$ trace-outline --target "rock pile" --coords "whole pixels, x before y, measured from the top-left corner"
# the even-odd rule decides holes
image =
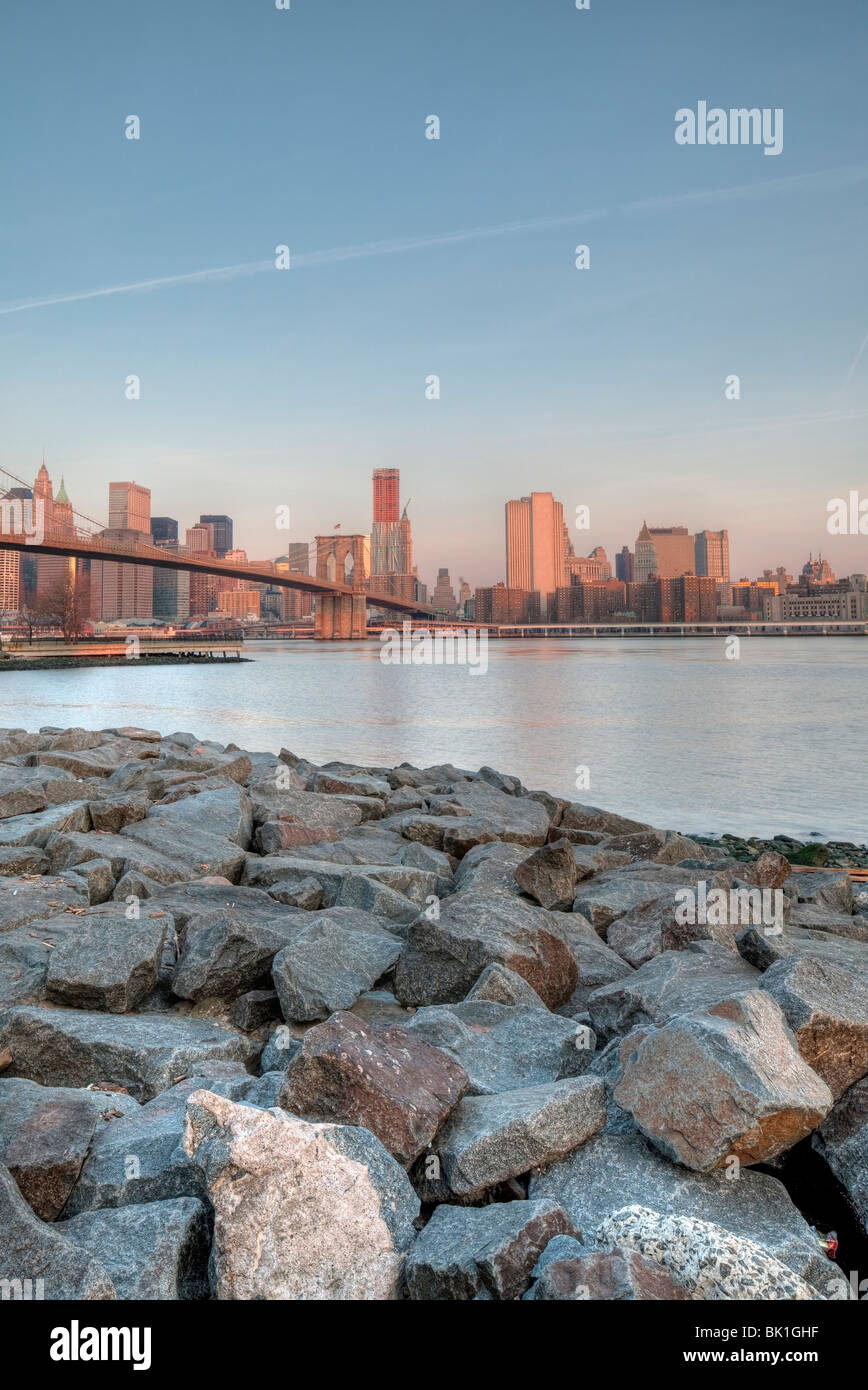
[[[746,861],[717,846],[530,789],[491,768],[316,766],[290,753],[251,753],[180,732],[0,729],[0,1279],[9,1296],[57,1299],[846,1299],[851,1286],[787,1191],[793,1155],[806,1154],[864,1234],[868,1221],[868,901],[841,871],[801,872],[770,847]]]

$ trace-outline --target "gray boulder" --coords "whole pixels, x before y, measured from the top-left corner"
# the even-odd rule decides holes
[[[15,1182],[5,1167],[0,1164],[0,1285],[5,1299],[88,1300],[106,1301],[117,1299],[115,1288],[107,1272],[93,1257],[59,1234],[57,1227],[40,1222],[21,1195]]]
[[[89,1254],[108,1272],[120,1299],[147,1300],[201,1300],[209,1297],[208,1262],[210,1248],[209,1225],[204,1204],[191,1196],[169,1200],[82,1213],[57,1224],[54,1229],[84,1254]]]
[[[80,1009],[128,1013],[156,987],[166,931],[174,925],[167,913],[155,919],[147,915],[131,920],[118,910],[110,915],[102,913],[79,918],[76,931],[65,936],[50,953],[46,981],[47,991],[53,999]]]
[[[13,1058],[6,1075],[26,1077],[45,1085],[75,1087],[108,1081],[120,1084],[139,1101],[148,1100],[184,1076],[193,1064],[206,1059],[252,1060],[257,1049],[244,1035],[205,1019],[162,1014],[112,1015],[74,1010],[18,1006],[7,1011],[0,1025],[0,1047],[7,1046]]]
[[[479,1208],[438,1205],[409,1253],[404,1273],[406,1292],[410,1299],[428,1301],[506,1301],[520,1299],[528,1288],[537,1259],[555,1235],[579,1235],[564,1211],[554,1202],[543,1200],[500,1203]]]
[[[520,899],[473,890],[457,893],[442,903],[437,921],[422,914],[409,928],[407,943],[395,972],[395,992],[401,1003],[417,1005],[448,1003],[463,1000],[485,967],[496,962],[525,978],[548,1007],[555,1007],[569,999],[577,984],[577,969],[555,915]]]
[[[383,928],[381,920],[364,911],[345,907],[337,907],[316,915],[273,960],[272,977],[285,1019],[297,1022],[323,1019],[336,1010],[350,1008],[362,992],[369,990],[396,961],[402,948],[402,940]]]

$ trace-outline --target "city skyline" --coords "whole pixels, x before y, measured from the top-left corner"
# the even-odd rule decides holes
[[[371,469],[401,467],[413,498],[415,559],[429,583],[442,565],[481,584],[502,573],[501,504],[536,484],[591,512],[589,543],[615,553],[643,519],[631,499],[654,496],[654,523],[727,527],[739,546],[733,568],[748,574],[827,544],[836,571],[866,569],[860,537],[824,538],[826,499],[845,495],[865,477],[866,309],[851,268],[862,264],[867,170],[861,136],[863,6],[838,7],[851,39],[846,52],[820,11],[770,0],[761,9],[733,0],[718,44],[709,46],[702,15],[627,2],[617,8],[531,7],[517,0],[441,1],[433,31],[427,13],[391,0],[336,23],[323,6],[297,6],[285,14],[213,0],[196,49],[175,40],[174,6],[154,0],[146,43],[132,14],[58,12],[48,52],[40,41],[41,11],[17,8],[6,24],[4,100],[18,132],[3,164],[7,197],[21,212],[5,229],[0,271],[0,400],[4,421],[3,460],[18,472],[41,450],[78,481],[78,506],[96,510],[108,478],[141,478],[186,519],[200,515],[203,495],[232,515],[249,552],[263,550],[276,504],[292,506],[295,534],[311,536],[335,521],[366,531]],[[681,148],[673,138],[672,114],[698,96],[786,109],[787,146],[774,160],[749,147]],[[324,482],[342,515],[323,517],[322,494],[307,495],[306,479]],[[291,269],[274,268],[276,246],[291,247]],[[425,139],[427,113],[439,114],[440,140]],[[140,140],[124,137],[128,113],[141,119]],[[589,270],[576,269],[576,244],[590,246]],[[223,98],[228,71],[237,97],[230,116]],[[738,373],[740,398],[726,399],[724,382]],[[431,373],[440,376],[439,397],[424,394]]]

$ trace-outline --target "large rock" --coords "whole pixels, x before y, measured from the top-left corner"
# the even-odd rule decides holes
[[[562,1157],[603,1127],[606,1118],[605,1087],[598,1078],[585,1076],[566,1079],[515,1091],[483,1096],[468,1096],[459,1103],[437,1136],[432,1151],[438,1159],[443,1192],[458,1198],[480,1198],[486,1189]]]
[[[0,1005],[41,1002],[46,996],[45,983],[53,950],[77,929],[78,917],[61,913],[48,919],[30,922],[26,925],[0,935]]]
[[[67,908],[83,908],[89,906],[89,898],[86,886],[82,879],[73,874],[64,873],[34,880],[18,876],[0,879],[0,933],[10,932],[29,923],[64,913]]]
[[[478,1001],[486,1001],[509,1005],[528,1005],[532,1007],[546,1008],[544,1004],[534,989],[519,975],[496,962],[486,967],[467,995],[467,1002]]]
[[[367,1129],[309,1122],[276,1110],[260,1111],[201,1090],[189,1098],[185,1148],[204,1168],[214,1215],[213,1265],[217,1299],[386,1300],[396,1298],[405,1255],[412,1242],[418,1203],[402,1168]]]
[[[489,893],[500,892],[516,895],[520,892],[515,877],[516,871],[527,858],[526,847],[495,841],[490,841],[476,846],[467,852],[459,864],[454,876],[455,887],[463,891],[476,890]]]
[[[0,1047],[8,1047],[13,1059],[5,1075],[26,1077],[41,1084],[76,1087],[109,1081],[119,1084],[140,1101],[147,1100],[185,1076],[191,1066],[206,1059],[252,1060],[256,1049],[244,1035],[204,1019],[152,1013],[122,1016],[73,1010],[20,1006],[7,1011],[0,1026]]]
[[[307,1030],[300,1051],[289,1067],[281,1102],[286,1109],[308,1118],[362,1126],[371,1131],[402,1165],[408,1165],[429,1145],[445,1119],[467,1089],[468,1079],[462,1067],[453,1059],[404,1027],[371,1027],[349,1012],[336,1012],[325,1022]]]
[[[523,890],[544,908],[566,910],[571,909],[575,893],[575,885],[581,875],[568,841],[563,840],[545,845],[536,850],[518,866],[515,872],[515,880]]]
[[[95,1132],[116,1117],[140,1109],[131,1097],[113,1092],[44,1087],[26,1079],[13,1077],[0,1080],[0,1158],[12,1174],[29,1205],[42,1220],[54,1221],[61,1212],[78,1177]]]
[[[605,985],[629,978],[633,973],[633,968],[603,942],[598,934],[588,921],[576,911],[563,917],[563,929],[567,945],[578,969],[578,983],[571,997],[558,1011],[572,1018],[586,1011],[590,994]]]
[[[211,996],[233,999],[255,986],[270,971],[274,957],[296,938],[308,919],[303,912],[285,911],[281,916],[272,901],[272,918],[267,922],[246,920],[244,915],[230,908],[203,914],[189,923],[184,934],[182,950],[172,982],[173,993],[182,998],[193,1000]]]
[[[98,1126],[77,1180],[64,1209],[64,1217],[93,1209],[155,1203],[180,1196],[207,1197],[203,1175],[183,1149],[187,1097],[206,1084],[216,1092],[234,1099],[245,1098],[256,1083],[256,1077],[245,1075],[204,1081],[201,1076],[191,1076],[157,1095],[154,1099]],[[122,1109],[121,1102],[130,1098],[96,1092],[109,1107],[109,1112]]]
[[[369,913],[351,908],[337,907],[316,915],[273,960],[272,977],[285,1019],[297,1022],[324,1019],[337,1010],[350,1008],[364,991],[369,990],[396,961],[404,943],[383,927],[381,920]]]
[[[800,1053],[809,1066],[826,1082],[835,1100],[868,1073],[868,977],[865,973],[811,957],[786,958],[771,966],[761,978],[760,987],[775,999],[795,1035]]]
[[[423,914],[410,927],[406,945],[395,973],[395,993],[402,1003],[417,1005],[450,1003],[463,1000],[483,970],[492,963],[500,963],[527,981],[548,1007],[557,1007],[569,998],[577,985],[577,969],[556,917],[533,905],[501,894],[492,896],[477,890],[457,893],[441,904],[439,918],[434,920]]]
[[[715,1225],[692,1217],[662,1214],[639,1206],[625,1207],[603,1222],[595,1237],[600,1245],[632,1249],[662,1268],[683,1287],[691,1299],[747,1301],[785,1300],[814,1300],[818,1295],[803,1280],[748,1238],[739,1238]]]
[[[520,1299],[528,1287],[538,1257],[555,1236],[579,1234],[558,1204],[546,1200],[499,1203],[477,1208],[439,1205],[413,1246],[404,1271],[407,1295],[414,1300],[506,1301]]]
[[[630,1249],[618,1249],[586,1253],[576,1242],[576,1251],[544,1262],[547,1250],[533,1273],[538,1276],[525,1298],[530,1301],[683,1301],[689,1296],[662,1267]],[[549,1248],[570,1240],[566,1238],[555,1238]]]
[[[839,913],[853,913],[852,885],[847,870],[833,869],[809,873],[793,872],[788,880],[788,889],[796,894],[800,903],[812,903]]]
[[[201,798],[194,798],[169,805],[154,807],[144,820],[128,825],[122,830],[120,838],[126,838],[181,866],[189,878],[204,874],[221,875],[233,882],[238,881],[246,861],[245,851],[232,838],[209,829],[207,814],[188,821],[180,821],[171,815],[179,807],[194,805]]]
[[[612,923],[634,910],[646,907],[662,896],[672,901],[671,887],[660,878],[647,879],[617,871],[613,871],[579,884],[572,910],[586,918],[601,936],[605,936]]]
[[[173,926],[168,914],[153,918],[147,915],[130,920],[119,910],[113,914],[100,913],[78,919],[78,930],[69,934],[51,951],[46,980],[47,991],[52,998],[81,1009],[128,1013],[156,987],[166,932]]]
[[[650,831],[653,827],[615,814],[596,807],[572,802],[564,809],[561,819],[561,825],[568,828],[599,832],[609,835],[631,834]]]
[[[812,1138],[812,1144],[842,1187],[861,1226],[868,1236],[868,1077],[853,1085],[841,1098]]]
[[[44,848],[52,834],[66,832],[86,832],[92,827],[87,801],[51,806],[40,812],[12,817],[0,822],[0,846],[20,846],[29,845]]]
[[[620,1046],[620,1078],[613,1091],[617,1105],[631,1113],[638,1126],[669,1157],[691,1169],[707,1171],[734,1157],[748,1164],[768,1161],[810,1133],[827,1114],[833,1101],[829,1089],[800,1056],[780,1010],[768,993],[754,989],[672,1020],[665,1027],[630,1034]]]
[[[785,925],[780,933],[770,932],[761,927],[750,926],[738,935],[736,942],[740,955],[761,970],[766,970],[777,961],[794,956],[807,956],[863,972],[868,971],[868,944],[855,940],[850,940],[824,931]]]
[[[739,929],[738,924],[702,922],[685,920],[683,899],[677,896],[678,890],[670,887],[653,901],[635,906],[609,925],[606,935],[607,943],[628,963],[636,969],[667,950],[683,950],[692,942],[702,940],[714,940],[735,954],[735,937]]]
[[[82,1213],[59,1223],[54,1229],[83,1252],[92,1255],[108,1273],[121,1300],[197,1300],[209,1297],[207,1265],[210,1248],[209,1227],[205,1205],[194,1198],[183,1198]]]
[[[725,947],[711,941],[701,941],[688,946],[687,950],[667,951],[655,957],[624,977],[591,993],[586,1004],[595,1030],[607,1039],[624,1034],[639,1026],[665,1024],[678,1014],[687,1013],[723,1000],[741,988],[752,989],[761,979],[760,972]]]
[[[114,1300],[117,1296],[114,1286],[105,1269],[90,1255],[59,1234],[57,1227],[40,1222],[21,1195],[15,1182],[5,1167],[0,1164],[0,1284],[4,1298],[18,1299],[75,1300]]]
[[[739,1237],[749,1238],[824,1294],[831,1276],[846,1288],[846,1283],[825,1256],[808,1224],[793,1203],[781,1181],[769,1174],[743,1166],[734,1180],[731,1169],[694,1173],[667,1160],[636,1130],[626,1134],[598,1133],[563,1159],[530,1178],[529,1196],[559,1202],[589,1243],[598,1225],[625,1205],[648,1206],[663,1214],[693,1216],[719,1225]]]
[[[533,1006],[511,1006],[485,1001],[469,1001],[447,1006],[434,1006],[421,1009],[407,1022],[409,1030],[447,1053],[462,1065],[469,1078],[470,1094],[485,1095],[513,1091],[554,1081],[564,1075],[577,1074],[578,1068],[562,1071],[566,1049],[578,1054],[577,1044],[584,1043],[586,1030],[581,1034],[573,1022]]]

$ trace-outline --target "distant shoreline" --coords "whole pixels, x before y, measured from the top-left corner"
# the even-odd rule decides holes
[[[206,665],[220,666],[226,663],[251,662],[253,658],[234,656],[224,658],[211,655],[176,655],[169,653],[144,653],[135,658],[129,658],[124,655],[73,657],[65,656],[18,659],[11,657],[0,658],[0,672],[19,670],[44,670],[88,667],[127,666],[133,668],[144,665]]]

